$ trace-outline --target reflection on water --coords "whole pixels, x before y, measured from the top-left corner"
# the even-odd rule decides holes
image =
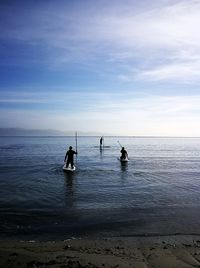
[[[104,156],[104,151],[100,146],[100,160],[102,160]]]
[[[98,137],[83,137],[79,138],[78,156],[75,160],[76,171],[71,173],[65,173],[62,169],[63,160],[66,150],[70,145],[75,146],[74,137],[14,137],[4,138],[0,137],[0,220],[4,224],[0,231],[17,232],[17,222],[26,225],[31,221],[35,221],[35,226],[42,225],[47,222],[53,222],[67,214],[69,218],[65,219],[73,229],[75,223],[83,227],[89,224],[103,228],[100,223],[106,219],[113,225],[117,222],[124,233],[125,220],[127,221],[126,225],[135,226],[142,220],[145,224],[145,232],[150,232],[150,221],[153,227],[155,222],[168,220],[168,226],[175,225],[180,221],[180,217],[173,217],[181,214],[185,224],[190,223],[190,229],[199,226],[197,216],[194,221],[195,214],[200,205],[200,139],[146,138],[120,137],[120,141],[127,149],[132,161],[121,163],[117,158],[120,152],[116,137],[105,137],[106,147],[100,150]],[[163,230],[162,224],[156,227],[159,232]],[[68,221],[73,213],[75,220]],[[187,226],[181,225],[187,231]],[[159,219],[162,213],[163,218]],[[123,220],[123,225],[119,223]],[[148,222],[146,219],[148,213]]]
[[[75,205],[75,195],[74,182],[73,182],[75,175],[73,172],[64,172],[65,182],[65,199],[66,207],[69,208],[73,208]]]
[[[128,162],[120,162],[121,166],[120,164],[121,168],[121,171],[124,172],[128,170]]]

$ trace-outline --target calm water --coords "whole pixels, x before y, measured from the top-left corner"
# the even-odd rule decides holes
[[[62,171],[62,167],[66,149],[71,145],[75,146],[75,137],[0,137],[0,229],[1,233],[0,238],[44,239],[64,239],[68,237],[101,236],[117,236],[167,234],[200,234],[200,139],[186,138],[155,138],[105,137],[105,146],[110,146],[99,152],[99,137],[78,137],[78,156],[75,162],[77,170],[72,174],[67,174]],[[120,149],[118,141],[128,150],[130,161],[122,165],[117,159]]]

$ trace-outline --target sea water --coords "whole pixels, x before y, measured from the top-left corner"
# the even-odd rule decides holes
[[[0,137],[0,238],[48,240],[53,239],[65,239],[71,237],[134,236],[147,235],[200,234],[200,138],[167,138],[135,137],[104,137],[104,148],[100,151],[99,142],[100,137],[78,137],[78,155],[75,159],[76,172],[66,174],[62,169],[65,154],[70,144],[75,150],[75,137]],[[118,159],[121,149],[119,143],[129,152],[129,163],[121,163]]]

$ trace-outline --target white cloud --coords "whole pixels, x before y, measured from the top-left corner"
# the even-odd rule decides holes
[[[89,68],[93,68],[93,64],[96,64],[96,68],[101,68],[103,64],[106,73],[106,65],[113,64],[121,70],[121,76],[124,81],[130,81],[136,79],[143,79],[157,81],[163,80],[177,82],[199,81],[200,53],[200,35],[198,29],[198,25],[200,25],[200,2],[193,0],[181,0],[179,1],[144,1],[144,4],[139,4],[134,1],[128,1],[123,4],[119,1],[107,3],[106,8],[100,5],[96,9],[94,4],[86,5],[85,9],[81,6],[76,5],[73,10],[67,6],[54,6],[49,5],[47,10],[45,5],[39,9],[35,7],[24,14],[27,23],[23,23],[24,18],[19,19],[21,13],[17,13],[17,21],[12,21],[10,30],[1,31],[1,38],[14,38],[33,45],[43,45],[49,48],[49,60],[48,64],[58,67],[60,65],[66,66],[72,62],[85,65]]]
[[[199,82],[200,66],[200,35],[198,29],[198,25],[200,25],[200,1],[180,1],[174,4],[169,3],[163,6],[155,7],[149,11],[149,9],[131,12],[132,5],[128,13],[119,13],[115,15],[107,13],[102,16],[80,17],[75,23],[71,22],[75,30],[70,36],[70,42],[73,40],[73,46],[72,57],[77,57],[83,61],[97,60],[104,55],[107,59],[107,63],[111,62],[121,64],[127,70],[120,75],[123,79],[128,81],[136,79],[154,81],[159,81],[161,80],[179,82]],[[64,32],[59,36],[57,45],[61,44],[65,46],[69,38],[69,34]],[[66,56],[69,61],[69,54]]]
[[[28,46],[27,59],[32,47],[45,52],[41,55],[47,59],[48,68],[63,68],[63,70],[72,74],[70,83],[77,85],[78,90],[68,89],[47,88],[35,89],[19,89],[1,92],[0,104],[10,110],[1,108],[0,121],[2,126],[10,125],[10,126],[34,128],[55,128],[63,130],[68,126],[72,129],[79,129],[83,131],[98,131],[102,132],[102,128],[108,133],[127,135],[165,135],[200,136],[200,128],[197,127],[200,120],[200,96],[192,93],[192,86],[200,82],[200,35],[198,29],[200,22],[200,1],[191,0],[185,1],[178,0],[148,1],[115,1],[107,2],[106,6],[96,8],[95,4],[82,10],[80,4],[74,6],[73,13],[68,5],[64,6],[56,4],[48,6],[34,5],[33,9],[24,10],[20,13],[17,9],[14,16],[9,16],[5,27],[0,32],[0,37],[6,45],[7,41],[23,45],[18,56],[23,57],[22,51]],[[152,85],[148,87],[149,80],[160,86],[163,81],[165,86],[171,81],[175,92],[176,83],[184,83],[192,96],[157,96],[139,95],[135,93],[144,90],[153,94]],[[87,74],[96,71],[101,77],[105,78],[102,92],[97,93],[85,89],[81,90],[80,82],[76,83],[83,66]],[[105,84],[113,80],[118,77],[122,82],[116,91],[112,88],[105,90]],[[137,82],[131,87],[129,83],[130,90],[126,90],[126,82]],[[10,65],[14,66],[15,56],[11,58]],[[95,86],[95,82],[93,82],[95,92],[100,85]],[[34,69],[38,63],[36,57]],[[27,103],[31,105],[27,110]],[[2,46],[2,51],[7,46]],[[159,92],[164,92],[162,87]]]
[[[138,79],[141,79],[155,81],[160,81],[164,80],[167,81],[171,80],[176,82],[176,81],[188,83],[192,83],[192,84],[196,83],[200,81],[200,61],[194,61],[177,63],[167,64],[166,65],[150,69],[151,70],[146,70],[138,72],[134,77]]]
[[[0,118],[1,125],[7,127],[15,127],[34,128],[66,130],[93,131],[109,133],[116,135],[142,135],[187,136],[200,136],[200,128],[198,127],[200,120],[200,96],[152,96],[144,95],[142,96],[130,95],[127,99],[124,94],[105,94],[85,93],[81,92],[76,97],[76,106],[80,109],[72,110],[67,104],[67,99],[62,100],[66,105],[62,106],[61,110],[56,107],[47,109],[28,110],[21,107],[21,109],[1,109]],[[88,99],[87,103],[82,103],[83,98]]]

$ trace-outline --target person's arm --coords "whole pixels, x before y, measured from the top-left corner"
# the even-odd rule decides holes
[[[66,162],[66,158],[67,158],[68,153],[67,151],[65,157],[64,162]]]

